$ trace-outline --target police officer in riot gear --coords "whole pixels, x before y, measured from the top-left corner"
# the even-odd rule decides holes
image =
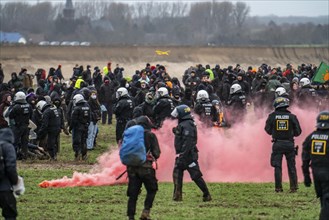
[[[51,160],[57,160],[57,150],[58,148],[56,147],[59,134],[60,134],[61,128],[61,119],[60,115],[56,106],[49,105],[46,101],[42,100],[38,102],[36,106],[38,111],[42,112],[42,123],[37,135],[38,135],[39,139],[43,139],[47,134],[47,150],[51,158]]]
[[[212,126],[212,117],[211,112],[212,114],[212,104],[209,98],[209,96],[208,92],[204,90],[200,90],[197,94],[195,108],[194,106],[195,113],[199,115],[200,116],[200,120],[210,127]]]
[[[153,108],[155,120],[155,125],[158,129],[159,128],[162,126],[163,121],[167,118],[171,116],[171,112],[173,111],[175,107],[173,101],[170,97],[168,93],[168,89],[164,87],[160,87],[157,91],[157,102],[155,106]]]
[[[229,111],[230,109],[231,116],[229,121],[232,124],[242,121],[244,119],[244,115],[245,115],[247,111],[246,108],[247,104],[246,97],[240,85],[238,84],[233,84],[230,89],[230,97],[228,102],[227,103]]]
[[[173,117],[178,119],[178,126],[173,128],[173,132],[175,135],[175,150],[177,155],[173,172],[174,189],[173,200],[176,201],[182,201],[182,194],[183,174],[186,169],[188,171],[192,179],[197,185],[203,193],[203,201],[210,201],[211,197],[207,186],[202,176],[198,162],[198,150],[196,145],[197,143],[197,128],[195,123],[192,117],[190,108],[186,105],[177,106],[171,114]]]
[[[113,111],[116,116],[116,140],[118,144],[122,139],[122,136],[126,126],[127,122],[133,118],[134,103],[133,102],[128,93],[127,89],[123,87],[120,87],[116,92],[116,99],[118,100],[114,107]]]
[[[16,151],[18,154],[18,158],[26,159],[28,155],[28,139],[29,131],[28,124],[29,126],[29,121],[32,116],[33,111],[31,106],[27,103],[25,93],[20,91],[15,94],[14,99],[13,105],[9,107],[9,117],[13,124],[11,126],[12,129],[14,134],[15,140],[14,146],[15,146]]]
[[[88,129],[91,118],[90,112],[90,108],[87,102],[81,94],[76,94],[73,98],[73,107],[70,124],[69,129],[70,132],[72,132],[73,144],[73,149],[75,153],[75,160],[79,160],[82,156],[83,161],[87,159],[87,151],[86,142],[88,135]]]
[[[275,99],[273,106],[276,110],[270,114],[267,119],[265,127],[265,131],[272,136],[272,142],[273,142],[271,158],[271,165],[275,170],[275,192],[282,192],[282,160],[284,154],[287,161],[289,180],[290,180],[290,192],[296,192],[298,188],[297,176],[295,160],[296,154],[296,150],[294,144],[294,138],[300,135],[302,131],[298,120],[296,116],[286,109],[289,107],[289,99],[283,97],[279,97]]]
[[[300,89],[297,93],[297,95],[298,105],[301,107],[307,107],[311,104],[314,105],[314,101],[318,101],[318,95],[315,89],[311,87],[311,81],[307,78],[305,77],[301,79],[299,83],[300,87]]]
[[[309,168],[311,165],[313,175],[314,185],[317,197],[319,197],[321,205],[320,220],[324,220],[329,218],[329,147],[329,111],[322,111],[317,117],[316,130],[311,133],[305,140],[303,144],[302,159],[302,168],[304,176],[304,183],[306,187],[310,187],[312,182],[310,177],[310,173]]]

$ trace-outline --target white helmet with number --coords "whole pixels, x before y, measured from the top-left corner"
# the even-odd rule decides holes
[[[162,87],[158,89],[157,92],[158,97],[162,97],[168,95],[168,89],[164,87]]]
[[[83,96],[84,95],[78,94],[76,94],[73,98],[73,102],[75,105],[82,102],[86,102]]]
[[[128,95],[128,90],[126,88],[122,87],[120,87],[116,92],[116,98],[118,99],[123,96]]]
[[[238,84],[233,84],[230,89],[230,93],[231,95],[235,93],[240,92],[242,89],[240,85]]]
[[[43,100],[40,100],[36,105],[37,110],[41,113],[43,108],[47,105],[47,102]]]
[[[16,93],[14,97],[14,101],[17,102],[22,102],[26,103],[26,94],[24,92],[20,91]]]
[[[310,85],[310,80],[309,79],[305,77],[306,78],[302,78],[299,83],[300,83],[301,87],[303,87],[309,85]]]
[[[275,96],[278,97],[282,96],[282,95],[286,94],[286,89],[283,87],[278,87],[275,91]]]
[[[207,91],[205,90],[201,90],[199,91],[198,91],[197,95],[196,100],[202,100],[209,99],[209,95]]]

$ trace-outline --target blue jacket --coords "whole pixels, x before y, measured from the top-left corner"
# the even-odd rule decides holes
[[[0,191],[8,191],[12,190],[12,186],[17,184],[18,178],[16,166],[16,156],[15,149],[13,145],[14,141],[14,136],[10,128],[5,128],[0,130],[0,147],[2,148],[3,158],[4,156],[5,171],[5,175],[4,177],[0,179]]]

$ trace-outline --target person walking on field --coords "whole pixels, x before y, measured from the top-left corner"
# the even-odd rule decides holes
[[[139,166],[127,166],[128,179],[128,183],[127,196],[129,197],[128,201],[127,210],[127,215],[130,220],[134,220],[136,209],[136,205],[141,189],[143,183],[147,191],[146,196],[144,203],[144,208],[141,215],[140,220],[150,220],[150,211],[153,205],[154,200],[158,189],[158,185],[156,177],[156,171],[152,165],[153,161],[158,159],[161,153],[157,137],[151,130],[152,126],[150,119],[146,116],[141,116],[137,118],[132,120],[127,123],[127,128],[128,128],[134,125],[141,125],[144,129],[144,136],[145,150],[147,153],[145,162]]]
[[[202,177],[203,175],[200,169],[198,162],[198,150],[196,145],[197,143],[197,128],[194,121],[192,117],[190,108],[186,105],[180,105],[173,110],[171,114],[173,117],[178,119],[178,126],[173,128],[173,132],[175,136],[175,147],[177,158],[176,156],[173,174],[174,188],[173,201],[182,201],[182,197],[183,175],[185,170],[188,171],[192,179],[203,193],[203,202],[211,201],[212,199],[205,181]]]

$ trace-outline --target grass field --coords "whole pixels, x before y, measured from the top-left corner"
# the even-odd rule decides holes
[[[89,158],[87,162],[73,162],[73,151],[71,145],[71,138],[62,134],[61,149],[57,162],[39,161],[18,162],[19,174],[25,178],[26,193],[18,199],[19,219],[31,219],[35,220],[54,219],[113,219],[117,220],[126,219],[126,208],[127,200],[126,193],[127,185],[94,187],[56,188],[40,188],[38,185],[41,181],[60,178],[64,176],[72,176],[73,171],[87,172],[96,161],[97,156],[106,151],[115,138],[114,131],[114,126],[101,126],[97,148],[89,153]],[[306,188],[301,184],[298,193],[291,194],[287,192],[288,184],[284,184],[285,193],[274,193],[273,183],[212,183],[208,185],[214,201],[206,203],[202,202],[202,194],[194,183],[184,183],[183,202],[172,202],[173,183],[159,183],[159,190],[151,214],[152,219],[166,220],[195,219],[201,220],[205,219],[317,219],[320,207],[319,202],[315,197],[314,188]],[[138,217],[143,208],[143,201],[145,197],[144,188],[139,198],[136,217]]]

